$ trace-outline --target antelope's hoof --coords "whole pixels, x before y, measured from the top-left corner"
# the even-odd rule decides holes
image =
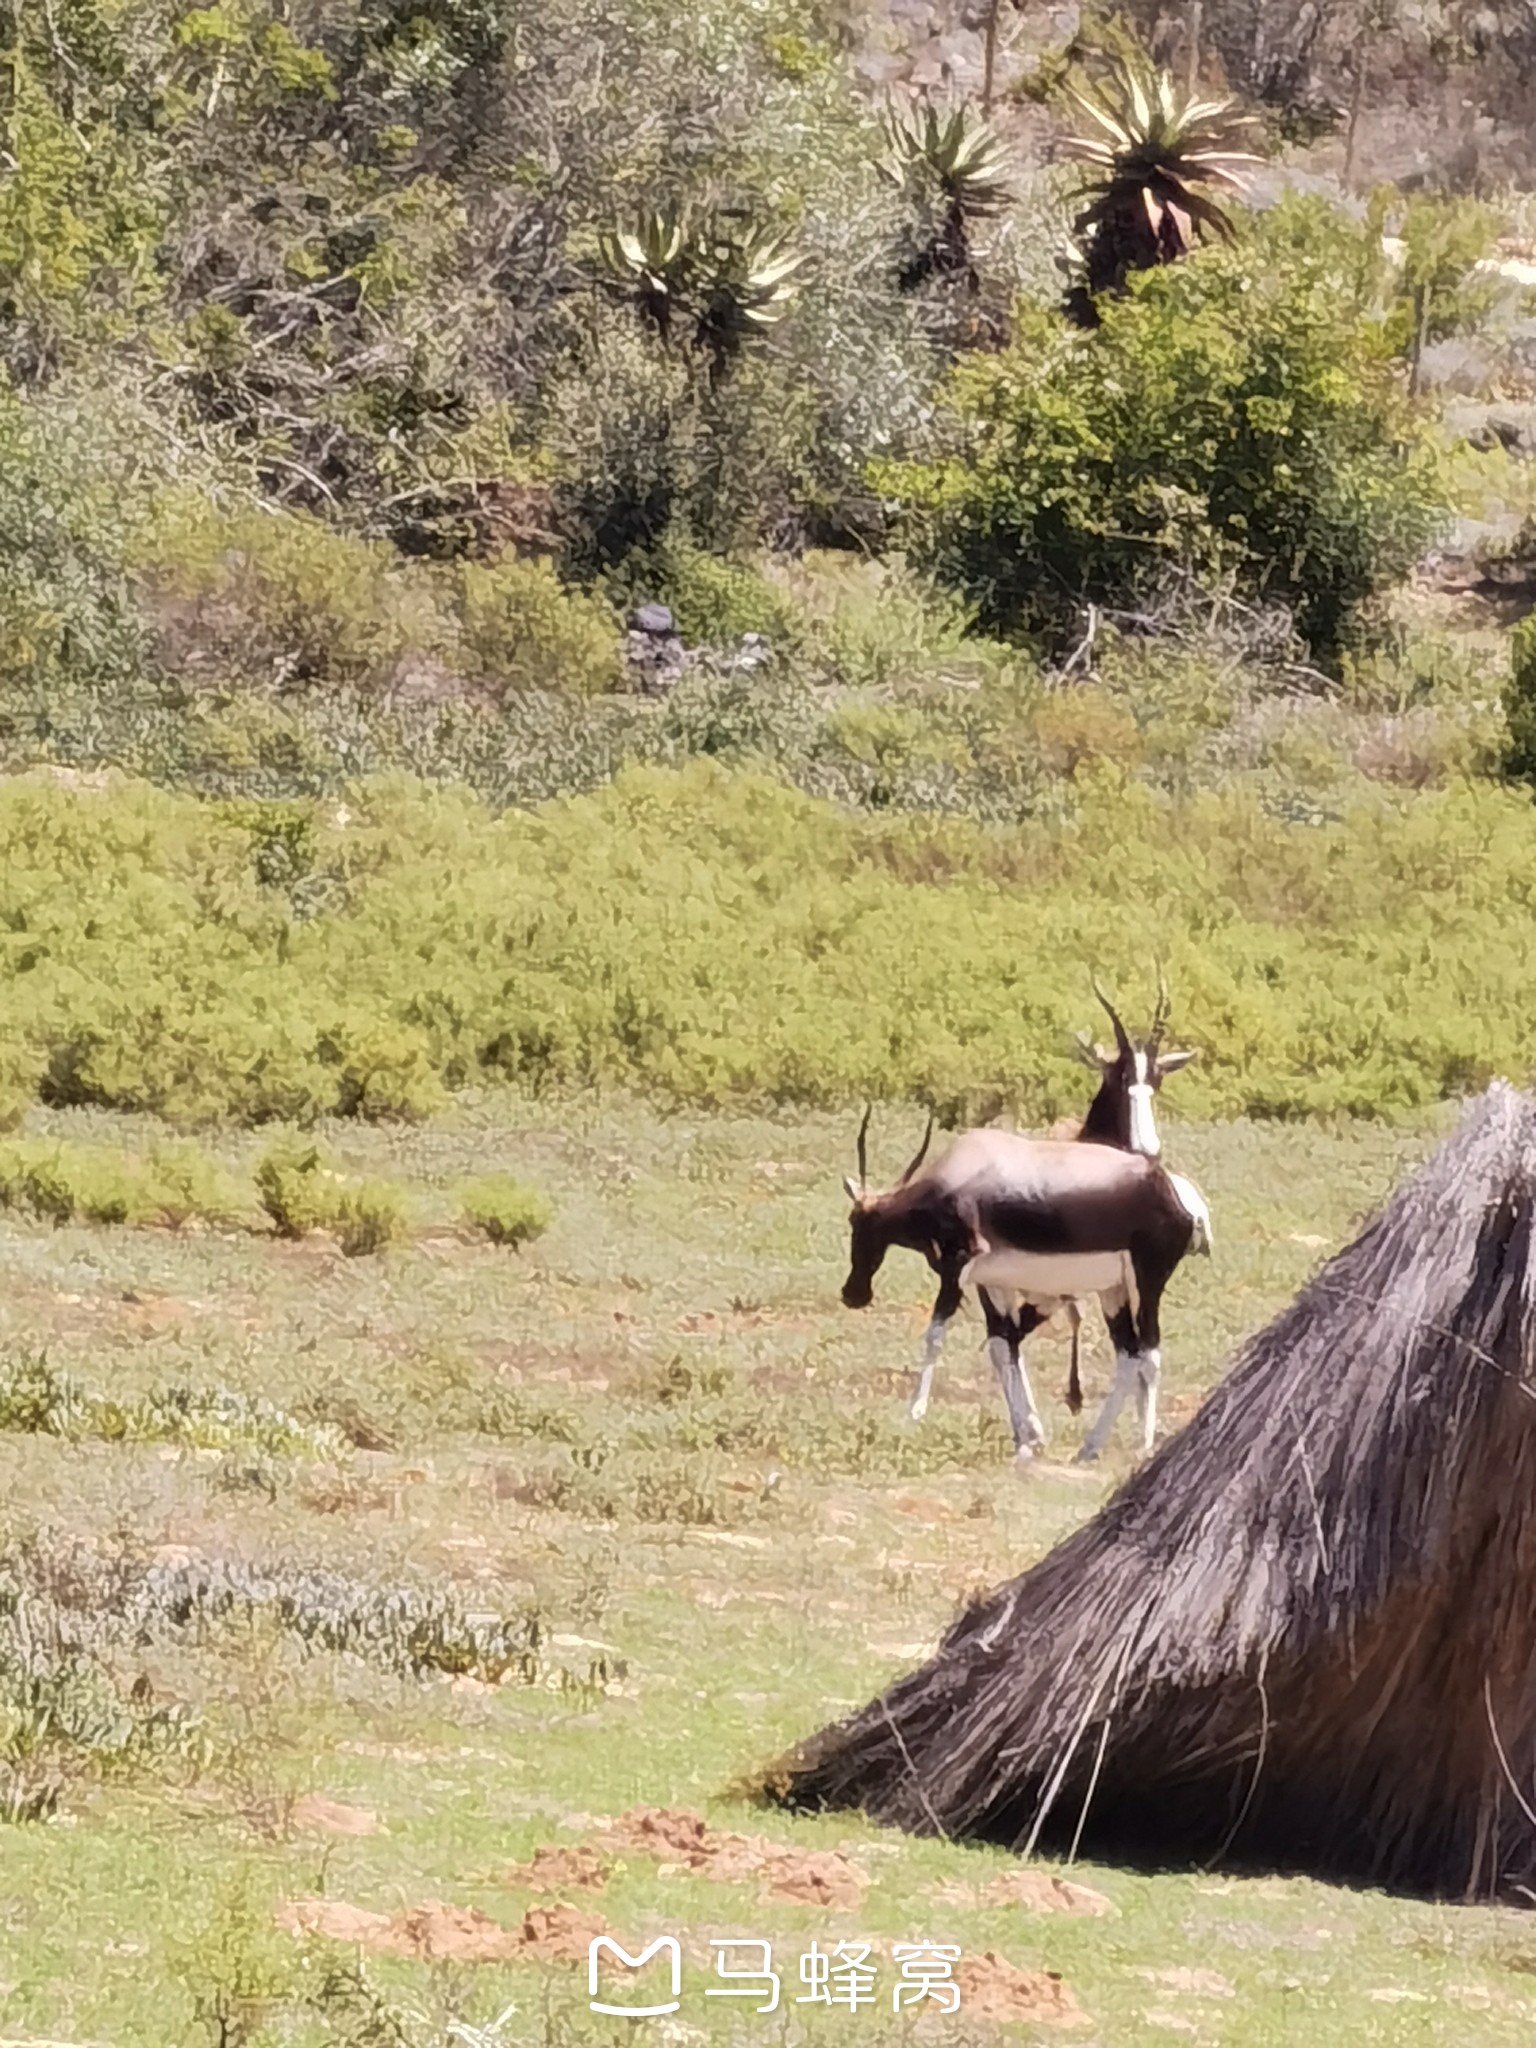
[[[1029,1444],[1017,1446],[1014,1455],[1013,1462],[1015,1469],[1026,1469],[1033,1464],[1036,1454],[1036,1447]]]
[[[1085,1443],[1077,1453],[1074,1462],[1080,1465],[1092,1465],[1098,1463],[1101,1455],[1099,1450]]]

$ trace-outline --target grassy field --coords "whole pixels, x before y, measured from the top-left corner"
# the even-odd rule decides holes
[[[1018,1475],[974,1318],[952,1337],[925,1424],[904,1417],[929,1286],[915,1259],[892,1257],[867,1315],[842,1311],[847,1121],[656,1118],[624,1103],[539,1110],[496,1098],[410,1134],[338,1128],[327,1137],[342,1166],[406,1185],[414,1235],[372,1258],[243,1231],[59,1227],[0,1217],[1,1752],[14,1798],[43,1788],[36,1819],[0,1827],[0,2041],[167,2048],[167,2044],[870,2040],[1284,2043],[1524,2043],[1536,2025],[1536,1935],[1517,1913],[1410,1903],[1291,1881],[1136,1875],[1082,1864],[1069,1874],[1114,1910],[1052,1911],[1008,1893],[1020,1867],[1005,1855],[887,1836],[845,1817],[798,1825],[733,1798],[732,1782],[923,1656],[967,1592],[1014,1574],[1095,1509],[1128,1467],[1129,1429],[1102,1470],[1074,1470],[1061,1340],[1033,1347],[1050,1454]],[[1186,1421],[1236,1341],[1267,1319],[1434,1139],[1431,1126],[1168,1127],[1169,1155],[1209,1197],[1218,1249],[1177,1278],[1165,1322],[1165,1429]],[[1066,2020],[892,2015],[889,1944],[928,1938],[1065,1980]],[[679,2013],[639,2025],[588,2012],[584,1945],[597,1919],[627,1946],[674,1932],[689,1958]],[[512,1169],[557,1204],[549,1234],[517,1254],[472,1241],[451,1192],[466,1175]],[[799,2005],[798,1956],[812,1943],[870,1942],[879,2002],[856,2013]],[[785,1984],[777,2012],[703,1995],[720,1937],[771,1939]],[[612,1826],[635,1808],[677,1809],[782,1847],[652,1853]],[[76,1113],[31,1126],[84,1141],[144,1144],[150,1128]],[[889,1175],[913,1135],[893,1112],[876,1121],[873,1154]],[[1086,1396],[1103,1396],[1108,1345],[1095,1321]],[[230,1139],[222,1163],[247,1175],[262,1144]]]

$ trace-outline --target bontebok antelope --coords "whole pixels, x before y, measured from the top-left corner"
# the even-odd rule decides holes
[[[976,1286],[987,1324],[989,1352],[1008,1404],[1017,1454],[1027,1457],[1045,1436],[1018,1349],[1023,1339],[1058,1307],[1090,1294],[1098,1295],[1116,1348],[1115,1383],[1079,1457],[1098,1457],[1126,1400],[1135,1394],[1142,1419],[1144,1448],[1150,1450],[1155,1432],[1162,1293],[1186,1252],[1210,1250],[1209,1216],[1196,1189],[1148,1156],[1091,1140],[1039,1139],[985,1128],[963,1133],[923,1172],[932,1125],[897,1187],[884,1195],[868,1192],[866,1153],[868,1110],[857,1138],[860,1180],[845,1183],[852,1202],[850,1270],[841,1297],[848,1307],[868,1306],[875,1274],[891,1246],[904,1246],[922,1253],[940,1280],[925,1346],[924,1393],[948,1323],[959,1310],[964,1286]],[[1012,1313],[998,1304],[1020,1302]]]
[[[1162,1152],[1152,1105],[1164,1078],[1187,1067],[1198,1055],[1194,1049],[1163,1051],[1162,1041],[1169,1017],[1169,997],[1165,978],[1159,970],[1159,999],[1150,1033],[1144,1041],[1132,1042],[1111,1002],[1094,978],[1093,991],[1110,1018],[1116,1043],[1111,1053],[1082,1030],[1075,1035],[1082,1059],[1099,1077],[1099,1087],[1084,1119],[1058,1119],[1049,1133],[1052,1138],[1104,1144],[1155,1158]],[[1081,1307],[1075,1299],[1064,1304],[1071,1329],[1071,1355],[1067,1401],[1072,1414],[1081,1412],[1080,1349]],[[1015,1316],[1009,1331],[1018,1343],[1048,1315],[1023,1324]]]

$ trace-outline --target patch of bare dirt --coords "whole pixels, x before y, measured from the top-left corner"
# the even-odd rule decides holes
[[[965,1906],[981,1903],[996,1905],[1017,1904],[1032,1912],[1063,1913],[1092,1917],[1117,1917],[1118,1909],[1106,1895],[1045,1871],[1027,1869],[1006,1874],[980,1889],[953,1882],[940,1886],[935,1894],[942,1903]]]
[[[1236,1996],[1236,1986],[1216,1972],[1204,1969],[1177,1966],[1163,1969],[1143,1969],[1138,1974],[1148,1981],[1174,1991],[1199,1997],[1229,1999]]]
[[[510,1344],[503,1341],[477,1345],[476,1352],[481,1361],[499,1378],[511,1384],[583,1384],[602,1392],[610,1385],[614,1362],[613,1350],[588,1349],[578,1345],[567,1347]]]
[[[375,1813],[316,1793],[299,1798],[292,1809],[293,1826],[307,1831],[346,1836],[366,1836],[380,1831],[380,1824]]]
[[[512,1960],[585,1961],[593,1939],[612,1932],[600,1918],[563,1904],[531,1907],[517,1927],[508,1927],[476,1909],[428,1901],[393,1915],[378,1914],[337,1899],[302,1899],[287,1903],[278,1913],[278,1924],[295,1936],[316,1935],[363,1948],[368,1952],[420,1961],[501,1962]]]
[[[1060,1912],[1093,1917],[1114,1917],[1119,1910],[1105,1894],[1047,1872],[1021,1871],[1009,1874],[986,1887],[983,1896],[989,1902],[1018,1902],[1033,1911]]]
[[[600,1917],[575,1907],[558,1904],[530,1907],[517,1930],[520,1954],[533,1960],[583,1962],[587,1959],[592,1941],[603,1935],[611,1935],[611,1930]]]
[[[839,1851],[808,1852],[801,1854],[786,1850],[775,1850],[766,1890],[773,1897],[833,1908],[851,1908],[860,1905],[869,1880]]]
[[[1058,1972],[1030,1971],[1016,1967],[992,1950],[978,1956],[962,1958],[955,1966],[954,1978],[960,1992],[960,2008],[967,2016],[1013,2024],[1038,2024],[1074,2027],[1087,2024],[1088,2016]]]
[[[927,1524],[937,1524],[951,1522],[960,1518],[959,1511],[947,1501],[931,1496],[904,1495],[892,1499],[892,1511]]]
[[[586,1845],[572,1846],[545,1844],[536,1848],[529,1864],[514,1867],[505,1874],[507,1883],[541,1891],[560,1891],[570,1889],[598,1890],[607,1883],[612,1868],[608,1860]]]
[[[392,1489],[382,1481],[364,1478],[349,1472],[323,1470],[307,1476],[300,1484],[299,1496],[303,1506],[315,1514],[344,1516],[380,1512],[389,1506],[393,1498]]]
[[[859,1906],[869,1883],[866,1874],[838,1851],[799,1852],[761,1837],[714,1830],[701,1817],[688,1811],[642,1808],[621,1815],[602,1838],[606,1846],[621,1850],[638,1850],[656,1857],[663,1868],[688,1870],[725,1883],[759,1878],[767,1895],[837,1909]]]

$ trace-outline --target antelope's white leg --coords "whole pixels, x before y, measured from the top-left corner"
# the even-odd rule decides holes
[[[918,1388],[910,1410],[910,1420],[920,1421],[927,1412],[935,1368],[945,1337],[947,1325],[942,1319],[936,1318],[930,1322],[925,1334],[923,1356]]]
[[[1045,1442],[1045,1432],[1036,1408],[1022,1358],[1005,1338],[995,1337],[988,1341],[989,1355],[1007,1403],[1014,1439],[1016,1456],[1026,1457]]]
[[[1025,1363],[1024,1353],[1021,1347],[1016,1355],[1017,1376],[1027,1413],[1027,1423],[1031,1449],[1043,1449],[1047,1441],[1047,1432],[1035,1402]]]
[[[1113,1430],[1121,1409],[1142,1385],[1138,1357],[1117,1351],[1113,1386],[1095,1423],[1077,1456],[1078,1463],[1094,1462],[1100,1455]]]
[[[1160,1373],[1160,1350],[1154,1347],[1147,1350],[1140,1357],[1138,1375],[1138,1400],[1143,1436],[1142,1447],[1143,1455],[1150,1455],[1154,1446],[1157,1416],[1157,1398]]]

